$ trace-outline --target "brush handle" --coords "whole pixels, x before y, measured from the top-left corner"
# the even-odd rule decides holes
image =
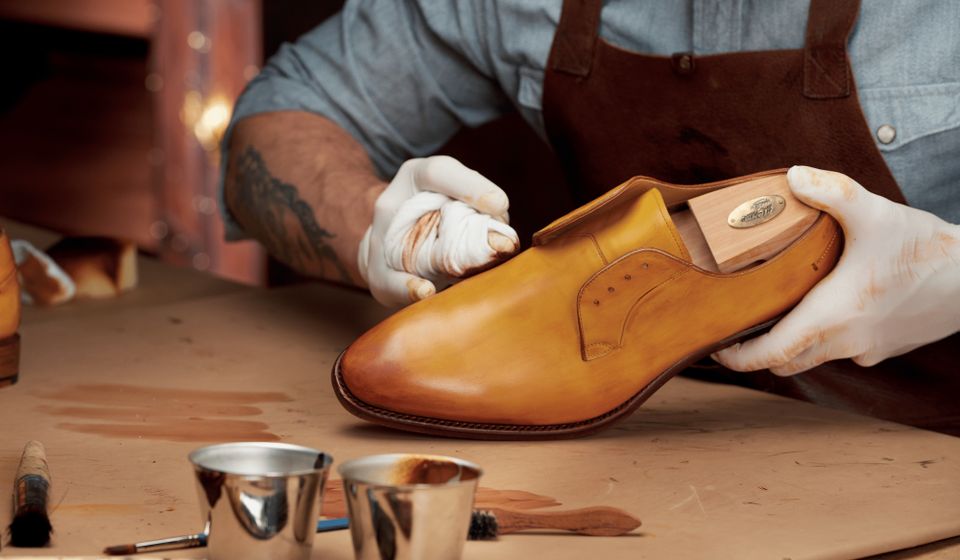
[[[127,545],[118,545],[105,548],[104,553],[110,555],[127,555],[145,552],[166,551],[202,547],[207,546],[207,532],[190,535],[184,535],[148,541]],[[316,527],[317,532],[327,532],[345,529],[349,527],[349,518],[338,518],[319,520]]]
[[[495,515],[499,534],[503,534],[532,529],[554,529],[567,531],[583,535],[600,536],[617,536],[630,532],[641,525],[641,521],[621,509],[603,506],[548,512],[517,511],[500,508],[485,508],[485,510]]]
[[[349,528],[349,520],[346,516],[341,518],[336,518],[326,519],[318,521],[316,529],[318,533],[341,530]]]
[[[176,550],[181,549],[204,547],[207,545],[207,536],[204,532],[192,535],[187,535],[138,543],[135,546],[135,553]]]
[[[47,504],[47,498],[51,481],[44,447],[41,442],[32,440],[25,445],[16,474],[14,489],[14,515],[28,508],[33,510],[46,512]]]

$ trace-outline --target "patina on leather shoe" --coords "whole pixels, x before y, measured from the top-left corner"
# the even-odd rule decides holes
[[[534,246],[507,262],[394,314],[356,340],[334,364],[333,385],[340,401],[353,415],[399,429],[435,434],[488,439],[517,439],[578,436],[601,428],[632,412],[671,376],[715,350],[769,326],[803,297],[834,266],[843,245],[839,225],[823,212],[803,234],[782,252],[755,267],[729,274],[712,273],[694,265],[667,211],[695,196],[753,179],[785,173],[781,170],[705,185],[677,186],[638,176],[549,225],[534,236]]]

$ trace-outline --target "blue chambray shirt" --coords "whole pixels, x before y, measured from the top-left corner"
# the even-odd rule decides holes
[[[563,0],[348,0],[342,12],[277,52],[239,98],[231,123],[253,114],[282,110],[300,110],[321,114],[347,129],[366,149],[380,174],[389,178],[405,159],[433,153],[461,128],[481,125],[514,108],[544,138],[541,108],[544,72]],[[859,20],[850,38],[849,50],[862,108],[877,145],[911,205],[927,210],[953,223],[960,222],[960,0],[863,0]],[[601,35],[612,44],[641,53],[664,54],[686,51],[702,54],[755,50],[793,49],[803,47],[809,1],[803,0],[607,0],[601,15]],[[228,238],[243,237],[228,217]],[[896,132],[892,140],[877,131],[885,124]]]

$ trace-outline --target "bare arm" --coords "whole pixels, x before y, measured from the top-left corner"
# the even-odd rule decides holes
[[[316,114],[296,111],[283,111],[252,116],[237,122],[231,137],[224,188],[228,210],[249,235],[260,241],[274,257],[303,274],[349,284],[363,285],[357,266],[358,247],[363,234],[371,224],[374,202],[386,185],[376,174],[367,154],[359,143],[338,125]]]

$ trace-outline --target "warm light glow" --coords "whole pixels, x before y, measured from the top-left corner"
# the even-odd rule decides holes
[[[217,148],[229,122],[231,111],[229,103],[222,99],[217,99],[206,104],[199,120],[194,126],[194,134],[206,150],[213,150]]]
[[[189,47],[199,52],[206,53],[210,51],[210,40],[205,34],[199,31],[193,31],[188,34],[187,43]]]
[[[216,151],[229,122],[232,108],[230,103],[224,96],[215,96],[204,100],[198,91],[191,91],[186,94],[180,117],[184,123],[193,133],[197,140],[206,151]]]

